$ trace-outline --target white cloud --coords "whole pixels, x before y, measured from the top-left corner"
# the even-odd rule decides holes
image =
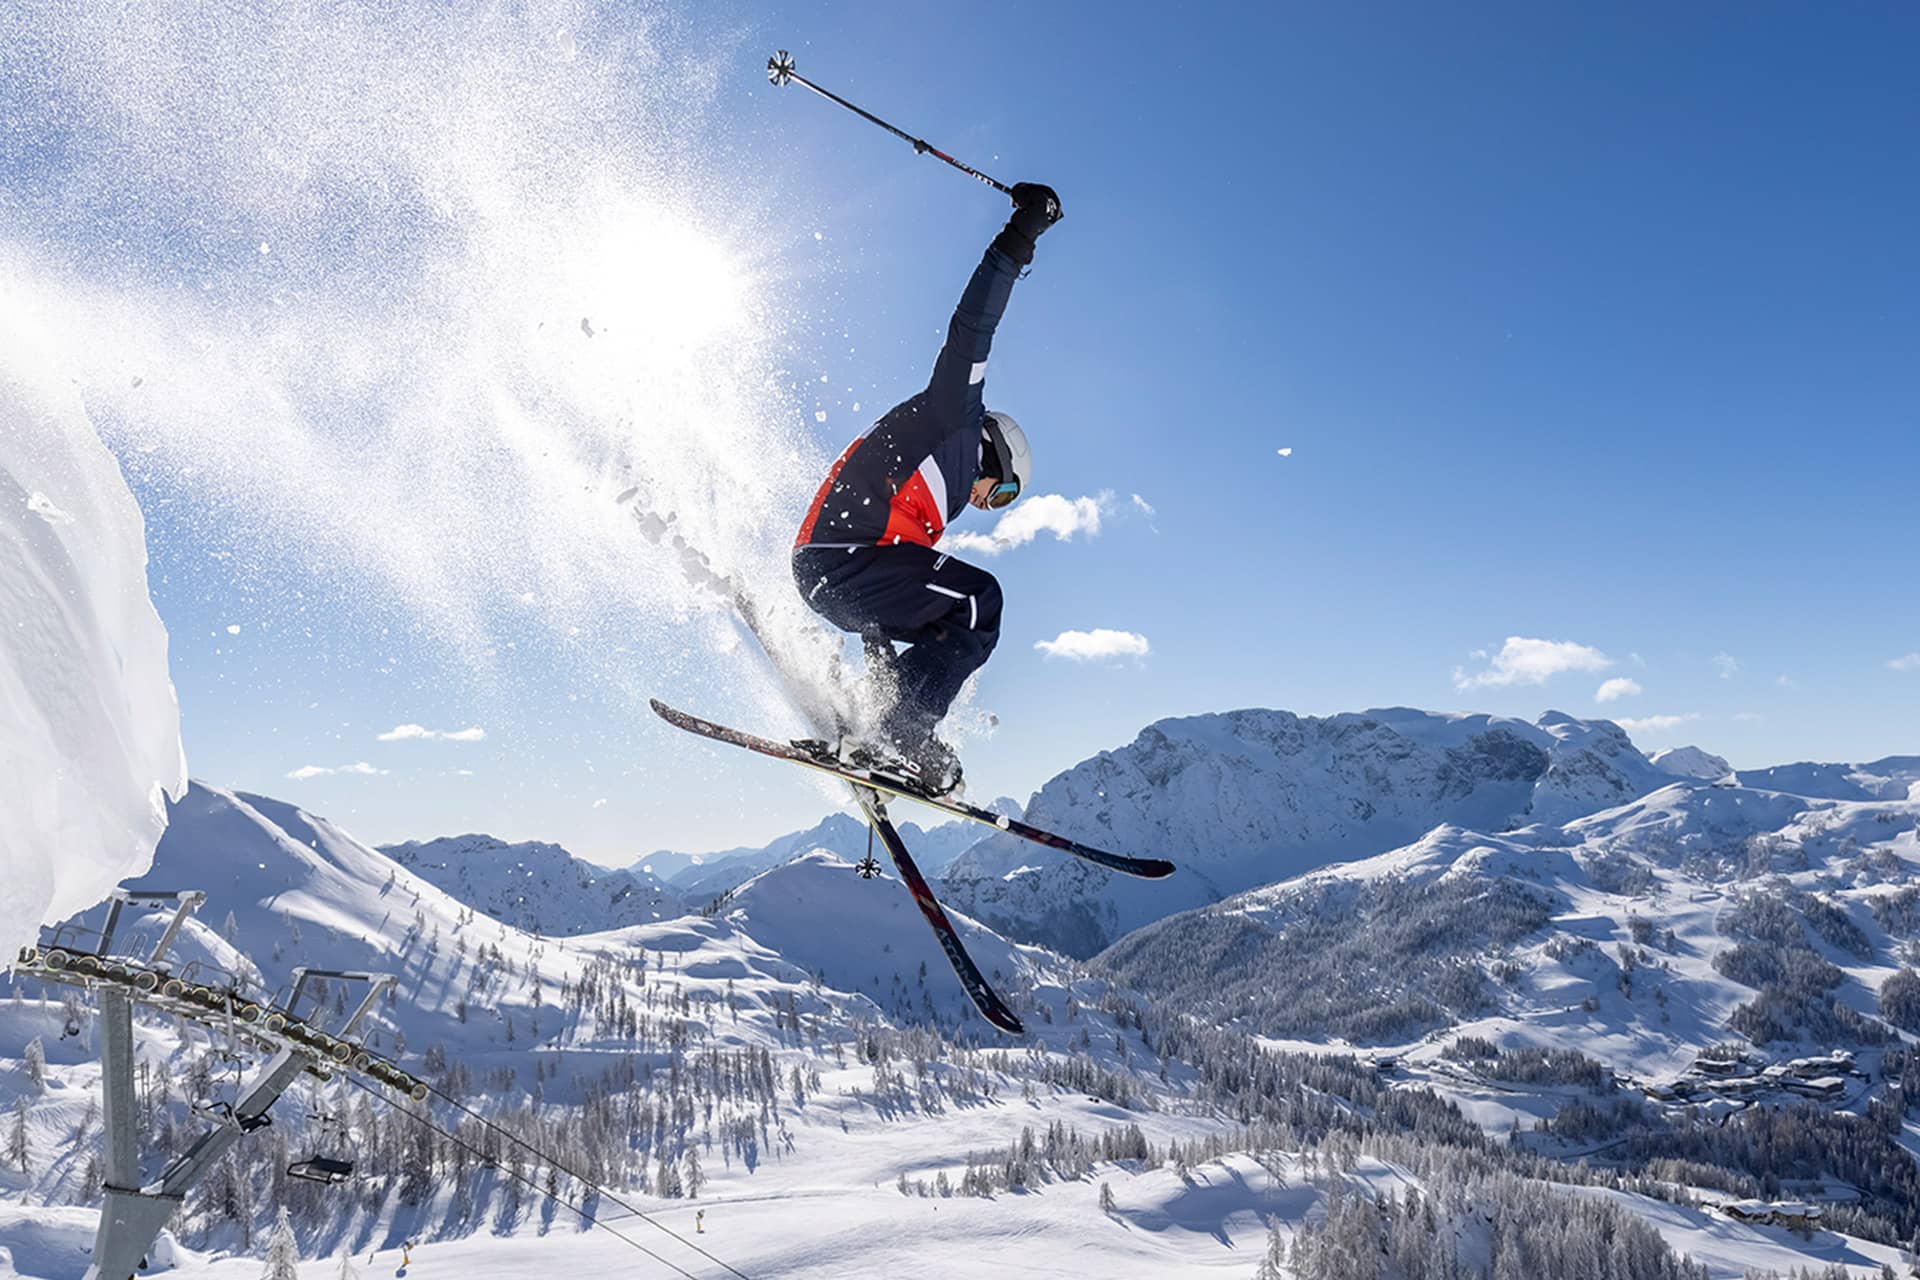
[[[1795,681],[1790,677],[1784,674],[1782,674],[1777,677],[1775,682],[1778,687],[1785,689],[1794,689],[1798,687]]]
[[[1107,629],[1096,629],[1091,631],[1067,630],[1051,641],[1038,641],[1034,647],[1050,658],[1061,657],[1079,661],[1089,661],[1121,657],[1146,657],[1151,650],[1147,638],[1137,633]]]
[[[1701,719],[1699,713],[1657,715],[1641,718],[1619,718],[1614,722],[1630,734],[1646,733],[1655,735],[1669,732],[1683,725]]]
[[[418,724],[402,723],[391,730],[378,735],[377,740],[383,742],[422,740],[441,740],[459,742],[474,742],[484,740],[486,735],[483,727],[477,725],[454,731],[444,731],[432,730]]]
[[[368,776],[385,775],[388,771],[374,767],[369,763],[364,761],[346,765],[331,767],[312,765],[301,766],[285,775],[290,780],[307,780],[317,777],[337,775],[363,775]]]
[[[1741,712],[1733,714],[1732,719],[1737,722],[1748,723],[1760,722],[1764,718],[1760,713],[1746,712]]]
[[[1724,651],[1714,655],[1711,660],[1721,679],[1731,679],[1740,671],[1741,665],[1737,659]]]
[[[1891,660],[1886,665],[1891,669],[1898,671],[1907,671],[1920,670],[1920,652],[1913,652]]]
[[[605,798],[599,798],[594,801],[591,807],[596,810],[600,809],[606,806],[609,801]]]
[[[1469,674],[1462,668],[1456,668],[1453,678],[1456,689],[1523,684],[1541,684],[1553,676],[1572,671],[1598,671],[1613,666],[1613,660],[1597,649],[1577,643],[1510,636],[1505,641],[1500,651],[1492,656],[1488,670]],[[1484,657],[1484,651],[1475,651],[1474,658]]]
[[[1138,493],[1131,495],[1131,502],[1135,509],[1150,518],[1157,514],[1154,507]]]
[[[947,534],[945,546],[962,552],[995,555],[1030,542],[1043,532],[1051,532],[1057,540],[1065,541],[1082,532],[1091,537],[1099,532],[1102,515],[1111,510],[1113,498],[1112,492],[1105,491],[1094,497],[1069,498],[1056,494],[1036,495],[1014,506],[1000,520],[991,533],[985,535],[963,532]]]
[[[1596,692],[1594,700],[1598,703],[1607,703],[1623,697],[1640,695],[1643,691],[1642,686],[1631,678],[1623,677],[1614,677],[1603,682]]]

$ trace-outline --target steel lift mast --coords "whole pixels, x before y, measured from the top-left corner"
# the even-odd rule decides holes
[[[64,925],[47,945],[23,947],[14,967],[17,974],[89,990],[98,997],[103,1075],[104,1201],[86,1280],[132,1280],[158,1233],[180,1208],[189,1189],[244,1136],[268,1124],[271,1106],[303,1074],[327,1080],[342,1072],[360,1076],[417,1102],[428,1097],[428,1084],[368,1048],[353,1032],[396,978],[390,974],[296,968],[291,996],[262,1002],[247,997],[232,980],[201,981],[197,961],[172,970],[165,960],[184,923],[207,899],[202,891],[165,892],[116,890],[109,902],[96,949],[83,949],[67,941],[76,928]],[[136,1004],[189,1020],[264,1052],[267,1061],[243,1084],[232,1102],[210,1117],[215,1123],[149,1183],[141,1184],[135,1110],[132,1010]],[[323,1028],[324,1001],[316,999],[309,1016],[297,1010],[313,979],[365,983],[366,995],[336,1030]],[[115,951],[114,940],[126,908],[175,908],[151,952]],[[292,1175],[323,1182],[340,1182],[352,1171],[349,1162],[317,1156],[289,1168]]]

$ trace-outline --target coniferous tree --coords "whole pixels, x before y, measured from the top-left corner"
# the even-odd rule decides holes
[[[26,1076],[36,1089],[44,1091],[46,1083],[46,1064],[44,1044],[40,1036],[35,1036],[26,1046],[23,1055],[23,1064]]]
[[[298,1249],[287,1207],[283,1204],[279,1209],[275,1225],[269,1236],[265,1263],[261,1280],[298,1280]]]
[[[29,1172],[28,1164],[30,1150],[26,1126],[27,1106],[25,1097],[16,1100],[13,1123],[7,1141],[7,1158],[23,1173]]]

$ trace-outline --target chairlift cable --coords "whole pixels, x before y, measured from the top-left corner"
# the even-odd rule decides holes
[[[594,1189],[606,1199],[670,1236],[683,1245],[742,1280],[751,1280],[744,1273],[668,1227],[654,1220],[649,1214],[626,1201],[616,1194],[555,1160],[546,1153],[434,1085],[428,1083],[427,1088],[431,1093],[503,1137],[533,1153],[583,1184]]]
[[[530,1187],[537,1194],[565,1206],[577,1214],[590,1225],[605,1231],[688,1280],[701,1280],[698,1276],[649,1249],[638,1241],[600,1220],[582,1205],[576,1205],[564,1197],[549,1193],[529,1175],[515,1173],[509,1168],[501,1168],[508,1176]],[[450,1141],[484,1160],[485,1154],[472,1144],[437,1124],[429,1117],[402,1107],[402,1113]],[[386,1096],[350,1074],[347,1078],[350,1083],[376,1097]],[[589,1188],[600,1191],[594,1184],[584,1179],[576,1179]],[[530,1147],[536,1154],[545,1155]],[[555,1168],[565,1168],[554,1163]]]

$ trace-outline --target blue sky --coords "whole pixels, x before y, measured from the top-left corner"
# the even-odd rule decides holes
[[[1004,179],[1051,182],[1068,211],[1016,292],[995,347],[987,398],[1028,427],[1042,492],[1106,500],[1097,534],[1039,538],[990,559],[1009,597],[1004,638],[977,695],[1000,727],[966,749],[976,792],[1025,795],[1052,774],[1163,717],[1258,704],[1317,714],[1396,704],[1534,716],[1546,708],[1635,720],[1645,748],[1696,742],[1742,766],[1919,751],[1920,617],[1913,590],[1920,355],[1920,178],[1908,161],[1920,114],[1910,83],[1920,18],[1902,6],[1181,6],[1050,6],[690,5],[670,28],[714,69],[712,82],[649,88],[703,226],[739,258],[787,377],[790,423],[824,456],[921,383],[959,286],[1006,211],[996,196],[804,91],[764,83],[766,53],[787,47],[804,73]],[[818,817],[824,793],[776,766],[678,741],[634,704],[636,688],[725,710],[733,655],[708,653],[709,632],[662,609],[628,661],[557,656],[550,627],[479,670],[433,634],[432,606],[364,582],[351,556],[233,535],[218,497],[123,452],[153,526],[155,595],[170,630],[195,775],[292,799],[379,841],[474,829],[555,840],[607,862],[648,850],[753,843]],[[0,211],[22,211],[11,245],[101,279],[175,274],[218,209],[167,210],[165,193],[65,202],[44,195],[73,180],[63,148],[0,143]],[[1097,628],[1144,635],[1147,656],[1080,663],[1036,650],[1065,631]],[[317,259],[330,271],[381,274],[348,227]],[[195,271],[239,294],[263,267],[213,253]],[[378,740],[403,722],[445,732],[483,725],[484,741]],[[624,11],[580,39],[645,41]],[[287,776],[364,761],[380,773]],[[754,513],[785,531],[799,508]],[[1608,679],[1635,690],[1595,701]]]

